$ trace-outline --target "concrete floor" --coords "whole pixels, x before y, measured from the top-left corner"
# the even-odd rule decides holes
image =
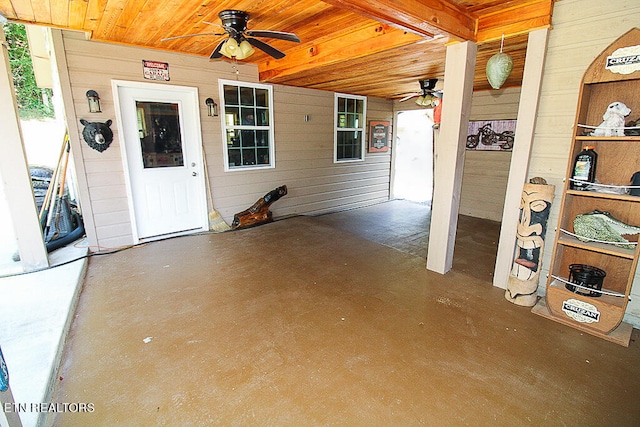
[[[390,225],[393,215],[376,206],[322,217],[297,217],[241,231],[177,238],[90,260],[75,322],[70,333],[53,402],[88,404],[93,412],[50,413],[45,425],[67,426],[238,425],[544,425],[633,426],[640,420],[640,349],[635,332],[630,348],[621,347],[543,318],[505,300],[502,290],[492,287],[490,277],[477,277],[455,269],[444,276],[426,270],[424,256],[396,249],[390,242],[378,243],[370,236],[384,237],[375,224],[381,223],[393,234],[403,234],[411,224]],[[455,251],[463,269],[480,270],[486,262],[477,249]],[[484,231],[484,222],[471,221],[461,237],[472,242],[473,227]],[[491,237],[487,235],[474,242],[486,248]],[[371,222],[372,211],[380,217]]]

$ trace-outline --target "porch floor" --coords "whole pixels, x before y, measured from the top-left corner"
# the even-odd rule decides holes
[[[640,415],[640,351],[636,330],[630,348],[621,347],[535,315],[504,300],[503,291],[491,286],[492,263],[486,268],[496,241],[486,222],[472,220],[458,231],[474,250],[460,250],[452,271],[443,276],[426,270],[424,254],[393,248],[394,235],[410,233],[411,221],[391,227],[393,203],[319,217],[296,217],[241,231],[176,238],[90,260],[74,324],[70,332],[53,401],[93,404],[93,412],[48,413],[47,426],[225,425],[636,425]]]

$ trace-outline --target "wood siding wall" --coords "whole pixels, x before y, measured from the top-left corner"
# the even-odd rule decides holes
[[[551,184],[556,185],[556,203],[552,206],[546,238],[547,248],[543,257],[542,272],[539,288],[541,295],[545,292],[545,282],[552,254],[551,247],[555,238],[555,228],[558,223],[559,203],[568,161],[581,80],[585,71],[594,59],[612,42],[631,28],[640,27],[640,3],[636,0],[613,0],[606,2],[598,0],[561,0],[554,5],[553,28],[550,32],[539,110],[529,169],[529,177],[542,176]],[[636,327],[640,327],[640,275],[636,273],[632,293],[625,320]],[[634,120],[640,112],[632,112]]]
[[[459,214],[501,222],[511,158],[511,151],[492,151],[466,150],[465,155],[465,161]],[[490,91],[475,92],[472,99],[472,107],[470,117],[471,121],[486,120],[506,120],[517,119],[518,105],[521,91],[517,89],[505,89]]]
[[[316,214],[352,208],[389,200],[390,153],[367,154],[364,162],[333,164],[333,123],[334,93],[274,85],[275,142],[276,168],[259,171],[242,171],[224,172],[222,136],[220,118],[207,116],[204,100],[210,96],[219,103],[218,79],[258,82],[257,66],[239,64],[237,76],[229,61],[211,62],[206,58],[87,41],[83,34],[65,31],[62,35],[70,91],[73,101],[66,107],[71,136],[74,143],[78,173],[86,176],[86,188],[80,192],[90,245],[110,248],[130,244],[133,240],[123,164],[111,84],[111,80],[145,81],[142,76],[142,59],[169,63],[171,85],[198,87],[203,139],[215,208],[229,224],[234,214],[247,208],[269,191],[280,185],[286,184],[290,193],[273,205],[272,210],[275,218],[300,214]],[[113,120],[114,141],[106,151],[99,153],[82,142],[80,118],[92,121]],[[392,120],[392,102],[380,99],[368,98],[367,120]],[[85,94],[91,88],[100,94],[102,113],[88,114]],[[304,122],[305,113],[311,119]]]

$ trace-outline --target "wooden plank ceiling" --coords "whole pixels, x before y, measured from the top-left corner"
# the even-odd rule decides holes
[[[248,29],[284,31],[298,34],[301,44],[271,39],[260,39],[286,53],[287,57],[276,60],[258,50],[243,62],[257,63],[261,81],[296,86],[395,99],[420,91],[419,80],[433,78],[443,79],[446,44],[470,39],[479,44],[474,90],[490,90],[484,71],[487,60],[500,50],[501,36],[505,37],[503,51],[513,56],[515,69],[503,87],[521,86],[528,31],[550,26],[554,0],[323,0],[223,0],[0,0],[0,13],[13,22],[42,25],[87,32],[92,40],[173,51],[208,57],[217,44],[227,37],[210,34],[163,41],[164,38],[197,33],[221,33],[219,12],[228,9],[242,10],[249,13]],[[232,61],[225,58],[216,61]]]

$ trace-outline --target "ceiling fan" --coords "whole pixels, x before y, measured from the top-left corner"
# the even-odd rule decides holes
[[[442,90],[435,90],[436,82],[437,84],[438,79],[427,79],[423,80],[419,80],[421,91],[407,96],[401,99],[399,102],[403,102],[416,96],[419,98],[416,100],[416,104],[429,108],[434,108],[439,104],[443,94]]]
[[[246,12],[238,10],[223,10],[218,15],[221,21],[221,25],[225,32],[220,33],[207,32],[164,38],[161,41],[165,41],[194,36],[211,35],[219,36],[227,34],[229,37],[219,43],[210,55],[210,59],[218,59],[224,56],[230,58],[234,58],[240,60],[245,59],[255,52],[254,47],[259,49],[276,59],[280,59],[284,57],[285,53],[274,47],[254,37],[277,39],[300,43],[299,37],[292,33],[278,31],[262,30],[247,30],[247,25],[250,15]]]

